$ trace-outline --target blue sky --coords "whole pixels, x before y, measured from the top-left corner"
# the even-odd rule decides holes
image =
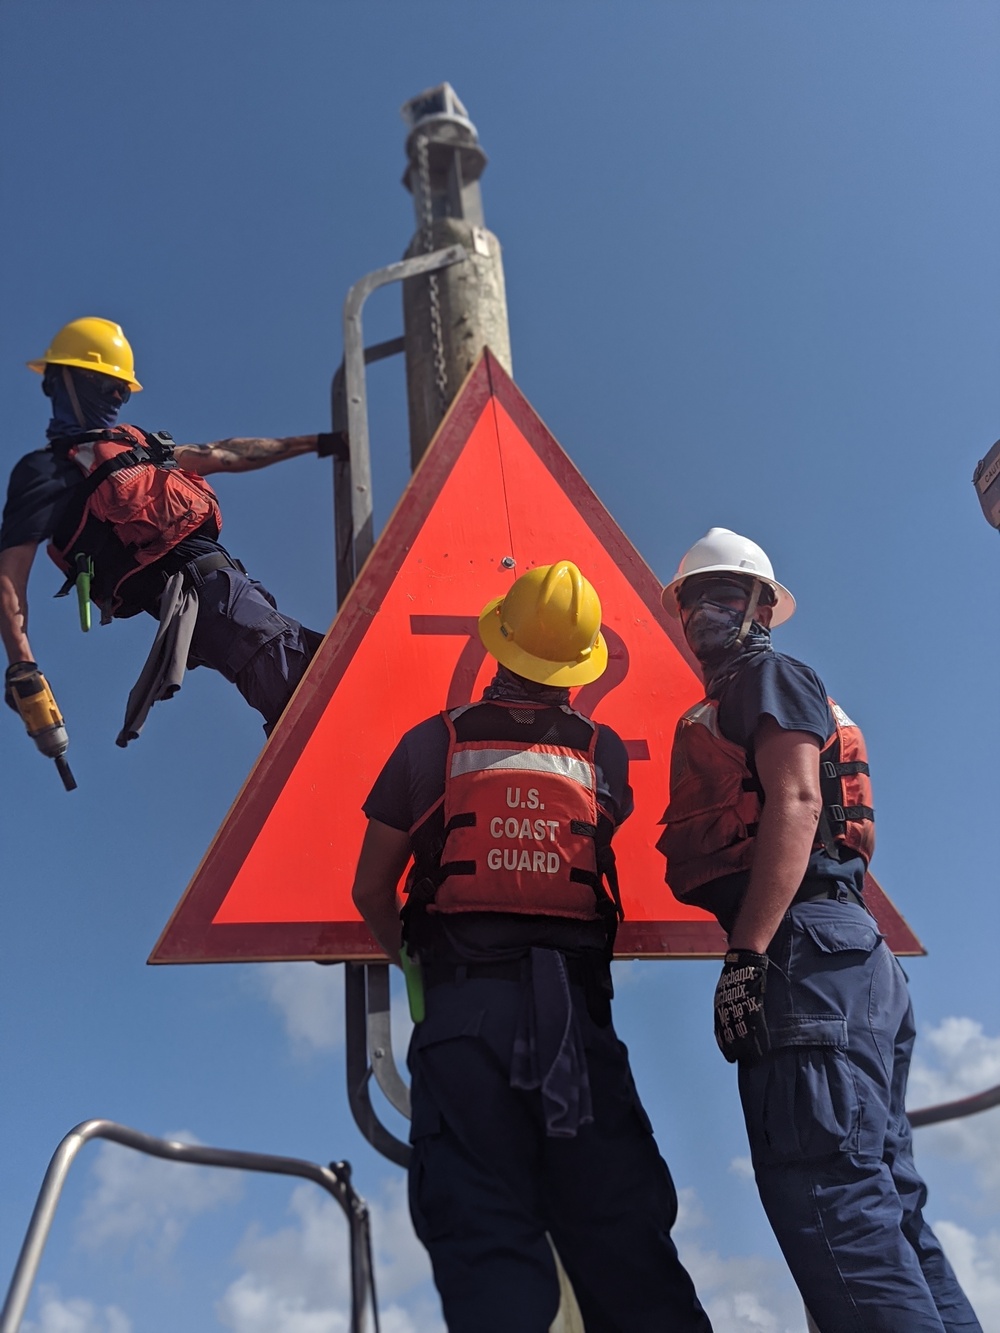
[[[516,381],[647,560],[665,580],[688,545],[714,523],[745,531],[763,544],[800,605],[778,645],[813,664],[869,738],[880,819],[876,873],[930,951],[907,965],[920,1026],[912,1106],[1000,1083],[996,888],[998,541],[982,519],[968,478],[1000,425],[1000,152],[1000,13],[993,4],[774,2],[382,3],[6,0],[0,6],[0,369],[6,466],[40,441],[47,417],[37,378],[23,368],[68,318],[99,313],[125,325],[144,385],[132,416],[183,441],[325,429],[344,295],[356,278],[401,256],[414,229],[397,107],[423,88],[449,78],[468,107],[491,161],[482,182],[488,224],[503,242]],[[425,1263],[408,1230],[400,1174],[366,1147],[346,1110],[340,969],[303,965],[147,969],[145,958],[262,744],[257,720],[223,681],[199,670],[124,754],[112,742],[152,628],[139,619],[82,637],[43,562],[32,583],[32,641],[69,721],[79,791],[69,798],[9,717],[0,720],[0,838],[3,892],[0,938],[0,1282],[8,1279],[49,1154],[73,1123],[98,1115],[211,1143],[354,1163],[358,1188],[373,1201],[388,1333],[439,1328]],[[30,1316],[35,1333],[165,1333],[184,1326],[261,1333],[341,1333],[345,1298],[343,1228],[307,1186],[182,1172],[92,1146],[68,1185]],[[733,1071],[719,1059],[707,1026],[715,963],[640,963],[620,969],[617,1022],[684,1204],[678,1238],[721,1332],[801,1330],[802,1314],[748,1180]],[[228,546],[306,623],[325,628],[334,612],[330,465],[311,458],[219,483]],[[1000,1194],[995,1113],[918,1135],[918,1155],[932,1189],[929,1210],[988,1328],[1000,1326]],[[402,370],[392,361],[370,371],[377,518],[384,520],[406,479],[408,455]],[[387,289],[365,311],[369,341],[400,332],[399,289]]]

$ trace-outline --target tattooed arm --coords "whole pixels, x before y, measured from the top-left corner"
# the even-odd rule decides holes
[[[236,437],[200,445],[184,444],[174,446],[174,455],[179,465],[188,471],[204,476],[220,472],[244,472],[259,469],[281,461],[309,453],[316,453],[319,437],[314,434],[273,439]]]

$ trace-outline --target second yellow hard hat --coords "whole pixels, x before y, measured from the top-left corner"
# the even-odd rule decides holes
[[[505,597],[490,601],[479,617],[479,635],[485,647],[500,663],[524,678],[550,686],[573,687],[598,679],[607,666],[608,650],[601,632],[601,603],[595,590],[573,562],[561,561],[531,569],[515,581]]]
[[[43,357],[26,363],[29,368],[42,374],[49,364],[73,366],[101,373],[124,380],[132,391],[140,391],[143,386],[135,379],[134,360],[132,349],[120,326],[112,321],[97,317],[85,317],[69,322],[57,332]]]

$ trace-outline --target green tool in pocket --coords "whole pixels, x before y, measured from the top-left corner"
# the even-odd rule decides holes
[[[411,957],[405,947],[401,950],[401,965],[405,980],[410,1014],[415,1025],[421,1023],[425,1016],[425,1001],[421,967],[419,957]]]
[[[81,629],[85,632],[89,631],[91,624],[91,585],[94,572],[94,567],[92,558],[82,553],[75,555],[74,566],[76,572],[75,585],[77,594]]]

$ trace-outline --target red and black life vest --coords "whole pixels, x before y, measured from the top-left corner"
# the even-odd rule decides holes
[[[173,457],[173,441],[167,433],[149,434],[131,425],[120,425],[111,429],[87,432],[52,442],[52,449],[78,465],[85,479],[74,489],[47,549],[53,561],[68,575],[67,592],[77,572],[77,557],[88,557],[93,563],[91,594],[106,619],[120,613],[123,603],[122,588],[129,577],[159,559],[212,519],[217,537],[222,518],[214,491],[203,478],[180,467]]]
[[[688,710],[677,724],[671,758],[670,801],[662,821],[666,826],[656,846],[667,857],[666,880],[675,898],[707,906],[698,890],[718,878],[749,869],[764,795],[743,747],[726,739],[719,730],[718,701],[707,699]],[[837,860],[844,847],[870,861],[875,842],[871,784],[864,737],[856,725],[831,698],[828,700],[835,727],[820,753],[820,787],[823,806],[814,850],[823,847]]]
[[[485,701],[442,713],[449,735],[444,796],[411,829],[415,863],[407,888],[411,907],[442,914],[489,912],[552,916],[588,921],[603,920],[610,934],[621,914],[611,844],[612,820],[599,809],[594,755],[598,732],[596,723],[567,707],[508,701]]]

